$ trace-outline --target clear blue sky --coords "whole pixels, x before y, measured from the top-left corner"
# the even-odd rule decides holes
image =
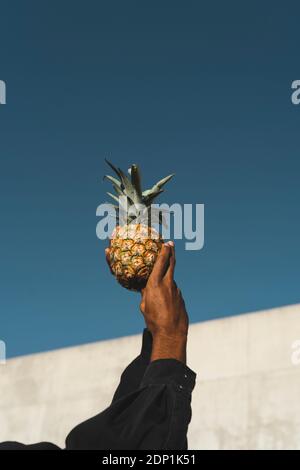
[[[141,165],[146,186],[173,171],[177,176],[169,185],[164,202],[204,203],[206,210],[205,248],[200,252],[184,251],[182,241],[177,244],[177,280],[184,294],[192,322],[298,302],[300,271],[299,163],[300,107],[290,104],[291,82],[300,78],[299,46],[300,40],[300,2],[275,2],[123,1],[10,1],[1,1],[0,56],[0,79],[7,82],[7,104],[0,107],[0,225],[0,338],[6,341],[8,356],[12,356],[137,333],[144,327],[138,307],[139,296],[119,287],[109,273],[103,258],[104,243],[96,238],[96,206],[105,200],[106,184],[102,183],[105,156],[126,169],[132,161]]]

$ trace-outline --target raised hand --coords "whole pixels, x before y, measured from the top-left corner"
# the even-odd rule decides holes
[[[189,320],[181,293],[174,280],[175,261],[175,249],[173,241],[164,244],[145,288],[142,292],[142,298],[140,308],[144,316],[147,327],[152,334],[153,338],[152,360],[163,358],[175,358],[184,362],[186,361],[186,344]]]

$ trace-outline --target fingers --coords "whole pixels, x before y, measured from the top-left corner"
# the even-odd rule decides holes
[[[162,247],[160,252],[155,263],[149,279],[150,282],[160,282],[163,278],[169,266],[170,257],[171,253],[171,248],[168,244],[164,244]]]
[[[168,282],[173,283],[174,281],[174,273],[176,260],[175,255],[175,246],[173,241],[168,242],[168,243],[171,248],[171,252],[169,266],[165,275],[165,278]]]
[[[145,312],[145,302],[143,299],[140,303],[140,310],[143,315]]]
[[[182,294],[182,292],[177,286],[177,291],[178,295],[182,302],[184,307],[185,307],[185,301]]]
[[[112,274],[113,274],[113,272],[111,268],[109,256],[110,250],[111,249],[107,248],[105,250],[105,255],[106,261]]]
[[[142,288],[140,292],[141,296],[141,304],[144,303],[145,299],[145,289],[147,288],[143,287],[145,288]]]
[[[106,248],[105,251],[106,262],[110,265],[109,262],[109,250],[110,252],[109,248]]]

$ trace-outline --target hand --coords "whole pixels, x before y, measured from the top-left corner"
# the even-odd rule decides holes
[[[153,337],[152,360],[165,357],[172,357],[185,362],[186,358],[186,345],[189,319],[185,308],[185,304],[180,291],[177,287],[174,281],[175,257],[175,249],[173,241],[164,244],[154,266],[145,288],[142,292],[142,298],[140,308],[144,316],[147,327],[151,332]]]
[[[110,258],[110,248],[108,247],[106,248],[105,249],[105,255],[106,261],[110,270],[111,274],[113,274],[114,276],[114,274],[111,267]]]

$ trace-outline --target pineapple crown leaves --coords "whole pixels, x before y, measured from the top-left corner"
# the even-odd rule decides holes
[[[137,165],[133,164],[128,171],[130,178],[119,168],[115,167],[112,163],[105,159],[106,162],[114,172],[119,179],[116,178],[109,175],[105,175],[104,178],[111,182],[116,194],[114,194],[107,192],[108,195],[118,203],[122,200],[121,196],[126,197],[129,205],[129,221],[135,220],[138,216],[137,214],[141,205],[146,206],[146,212],[148,213],[152,203],[156,197],[164,191],[162,188],[174,175],[172,173],[159,181],[150,189],[142,191],[141,178],[140,172]],[[155,223],[166,225],[166,221],[162,212],[167,212],[169,211],[153,208],[151,210],[152,218],[152,222]],[[117,212],[117,219],[119,215],[118,208],[114,206]]]

